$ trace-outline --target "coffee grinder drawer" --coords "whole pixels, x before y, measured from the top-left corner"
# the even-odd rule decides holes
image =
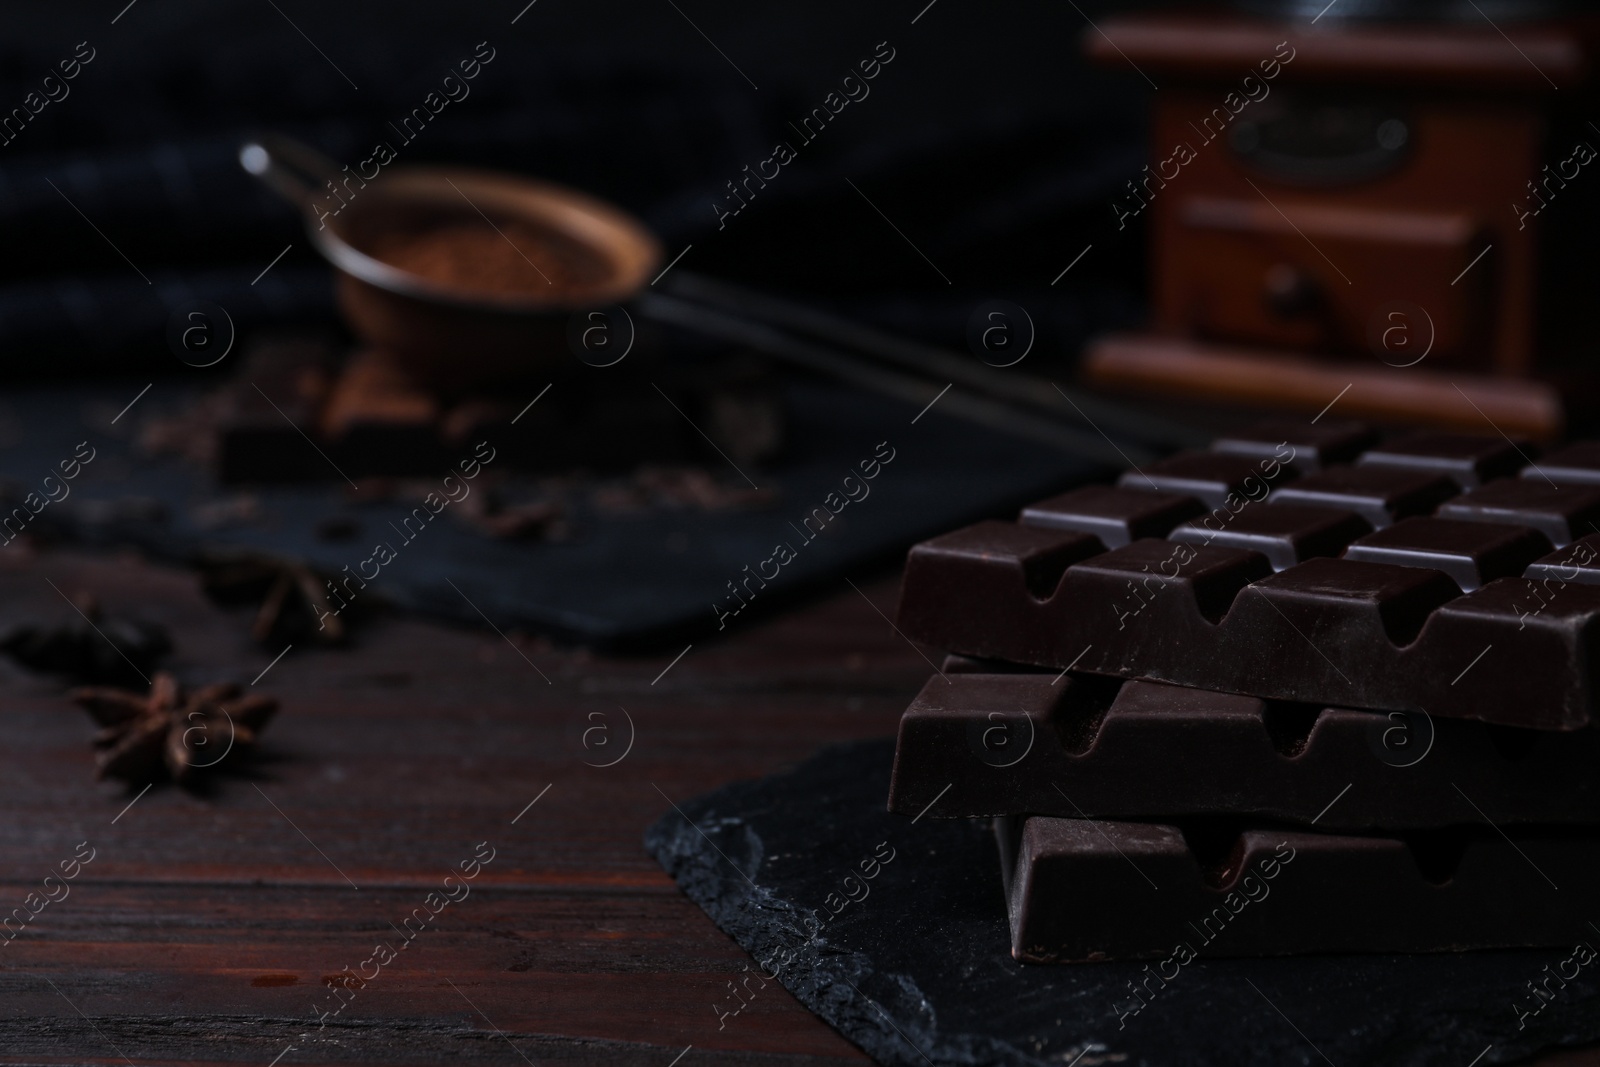
[[[1409,351],[1468,366],[1486,363],[1490,346],[1489,280],[1493,275],[1493,252],[1474,265],[1473,258],[1484,250],[1483,227],[1468,215],[1341,206],[1283,196],[1271,201],[1259,198],[1192,197],[1174,206],[1177,238],[1168,244],[1161,281],[1171,289],[1160,303],[1175,320],[1162,325],[1208,339],[1350,355],[1381,348],[1383,358],[1403,359]]]

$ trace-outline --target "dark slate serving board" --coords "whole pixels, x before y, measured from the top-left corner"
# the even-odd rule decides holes
[[[895,557],[920,538],[1014,507],[1097,473],[1095,464],[1028,441],[982,429],[932,410],[914,423],[918,408],[829,383],[791,379],[784,385],[790,421],[785,459],[749,476],[778,495],[772,508],[741,512],[658,511],[639,515],[579,513],[576,536],[562,543],[498,542],[445,514],[409,545],[391,532],[416,501],[351,505],[340,482],[251,489],[258,515],[251,521],[207,530],[195,518],[207,505],[240,497],[240,490],[216,486],[204,471],[184,461],[142,459],[130,441],[142,421],[158,411],[180,411],[195,392],[162,380],[114,427],[110,422],[142,386],[10,389],[0,400],[0,476],[29,491],[85,438],[100,452],[64,501],[47,506],[36,521],[69,537],[95,544],[134,543],[161,555],[181,559],[203,547],[248,547],[300,559],[333,573],[370,557],[375,539],[394,542],[398,555],[372,584],[374,593],[399,606],[480,626],[485,615],[495,624],[613,648],[660,643],[718,629],[713,603],[733,606],[726,584],[772,556],[775,543],[789,541],[797,555],[730,628],[862,565]],[[870,484],[870,495],[846,507],[816,540],[802,545],[795,527],[886,440],[896,456]],[[316,536],[319,521],[354,513],[365,531],[356,541],[330,542]],[[159,502],[166,518],[151,518],[148,502]]]
[[[830,748],[786,775],[733,785],[682,804],[647,830],[644,843],[693,900],[770,974],[815,1012],[884,1065],[1080,1065],[1267,1067],[1295,1064],[1352,1067],[1500,1065],[1552,1046],[1600,1042],[1600,964],[1590,962],[1520,1031],[1513,1001],[1532,1006],[1524,984],[1570,956],[1572,949],[1407,956],[1330,956],[1252,960],[1195,960],[1120,1028],[1118,1010],[1133,1003],[1126,984],[1142,974],[1142,964],[1118,963],[1027,967],[1011,960],[996,841],[987,820],[910,820],[884,811],[893,742],[878,740]],[[1573,942],[1600,946],[1600,935],[1585,922],[1587,902],[1562,900],[1552,889],[1550,905],[1573,913]],[[731,994],[715,1007],[727,1027],[741,1026]],[[757,997],[760,988],[742,972],[734,977]],[[893,861],[873,866],[891,848]],[[832,916],[820,931],[814,916]]]

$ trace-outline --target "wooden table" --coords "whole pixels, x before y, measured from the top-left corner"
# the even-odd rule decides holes
[[[86,840],[95,852],[64,898],[45,906],[0,953],[0,1064],[62,1064],[483,1064],[800,1065],[865,1063],[867,1058],[773,983],[721,1032],[712,1006],[748,957],[685,898],[641,847],[642,830],[681,800],[724,783],[786,768],[830,741],[888,735],[930,667],[857,592],[843,585],[835,596],[692,648],[680,659],[617,660],[408,619],[378,620],[348,650],[292,650],[259,681],[284,703],[250,776],[223,775],[204,796],[161,785],[144,794],[92,780],[89,719],[63,698],[64,684],[0,660],[0,691],[8,733],[0,790],[0,915],[18,906]],[[246,641],[247,618],[211,607],[190,574],[126,559],[57,553],[36,557],[0,549],[0,621],[63,613],[62,592],[93,591],[109,611],[140,614],[171,629],[183,676],[251,681],[273,658]],[[456,903],[426,905],[460,861],[494,853]],[[887,613],[895,600],[894,576],[860,586]],[[397,929],[417,909],[431,921],[407,943]],[[1550,1066],[1600,1063],[1592,1052],[1545,1060]],[[381,942],[395,958],[380,968],[369,962]]]
[[[144,795],[93,780],[90,719],[63,698],[65,683],[0,660],[0,691],[8,736],[0,785],[0,915],[17,906],[86,840],[96,852],[63,899],[45,906],[0,953],[0,1063],[283,1064],[595,1063],[668,1064],[697,1064],[862,1064],[864,1056],[775,984],[721,1033],[712,1005],[748,957],[678,891],[640,844],[646,826],[695,793],[793,765],[832,740],[888,735],[930,668],[857,593],[841,582],[838,596],[692,648],[663,673],[672,657],[613,659],[398,617],[375,622],[346,650],[293,649],[259,681],[283,703],[250,776],[221,776],[206,796],[158,785]],[[6,619],[62,614],[64,593],[92,590],[109,611],[140,614],[171,629],[183,677],[252,680],[273,658],[246,640],[248,618],[210,606],[191,574],[121,558],[52,553],[30,558],[13,547],[0,552],[0,599]],[[461,861],[473,859],[483,841],[494,854],[461,901],[446,905],[403,951],[397,928]],[[892,577],[861,587],[886,612],[895,597]],[[364,965],[381,941],[396,952],[387,966]]]

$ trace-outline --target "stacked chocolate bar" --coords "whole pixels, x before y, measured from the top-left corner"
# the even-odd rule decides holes
[[[1568,944],[1592,935],[1582,905],[1600,890],[1600,736],[1594,723],[1600,648],[1600,441],[1570,445],[1547,455],[1500,436],[1417,433],[1383,442],[1366,426],[1275,422],[1123,475],[1115,486],[1084,487],[1026,508],[1016,522],[985,521],[915,546],[906,567],[898,625],[907,636],[952,654],[902,717],[889,804],[893,812],[936,817],[997,817],[1015,957],[1032,962],[1325,952],[1410,952]]]

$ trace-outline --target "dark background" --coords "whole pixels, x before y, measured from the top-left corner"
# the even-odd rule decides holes
[[[938,0],[912,24],[927,0],[870,4],[831,0],[746,4],[715,0],[539,0],[511,25],[526,0],[457,6],[424,1],[315,4],[300,0],[230,2],[97,0],[93,4],[9,3],[0,61],[0,110],[9,111],[84,40],[97,51],[62,101],[49,104],[0,156],[0,357],[9,376],[57,376],[91,370],[181,370],[161,340],[167,316],[184,301],[211,299],[229,309],[245,335],[264,324],[332,317],[327,273],[305,240],[296,214],[237,168],[235,147],[250,131],[287,131],[346,164],[365,159],[378,139],[396,144],[400,164],[442,161],[507,168],[585,188],[629,207],[657,230],[670,256],[693,244],[682,268],[812,297],[896,328],[960,347],[967,316],[980,301],[1001,296],[1025,304],[1038,325],[1041,357],[1068,358],[1091,332],[1138,321],[1144,235],[1134,227],[1110,240],[1111,199],[1141,165],[1148,86],[1132,69],[1091,69],[1078,55],[1088,20],[1125,4]],[[741,215],[719,232],[714,210],[727,182],[795,136],[787,125],[809,111],[883,41],[896,58]],[[407,113],[483,40],[496,50],[496,60],[408,146],[386,124]],[[1049,285],[1089,240],[1101,237],[1091,265]],[[844,179],[850,179],[950,280],[946,283]],[[255,287],[249,282],[291,241],[294,249]]]

